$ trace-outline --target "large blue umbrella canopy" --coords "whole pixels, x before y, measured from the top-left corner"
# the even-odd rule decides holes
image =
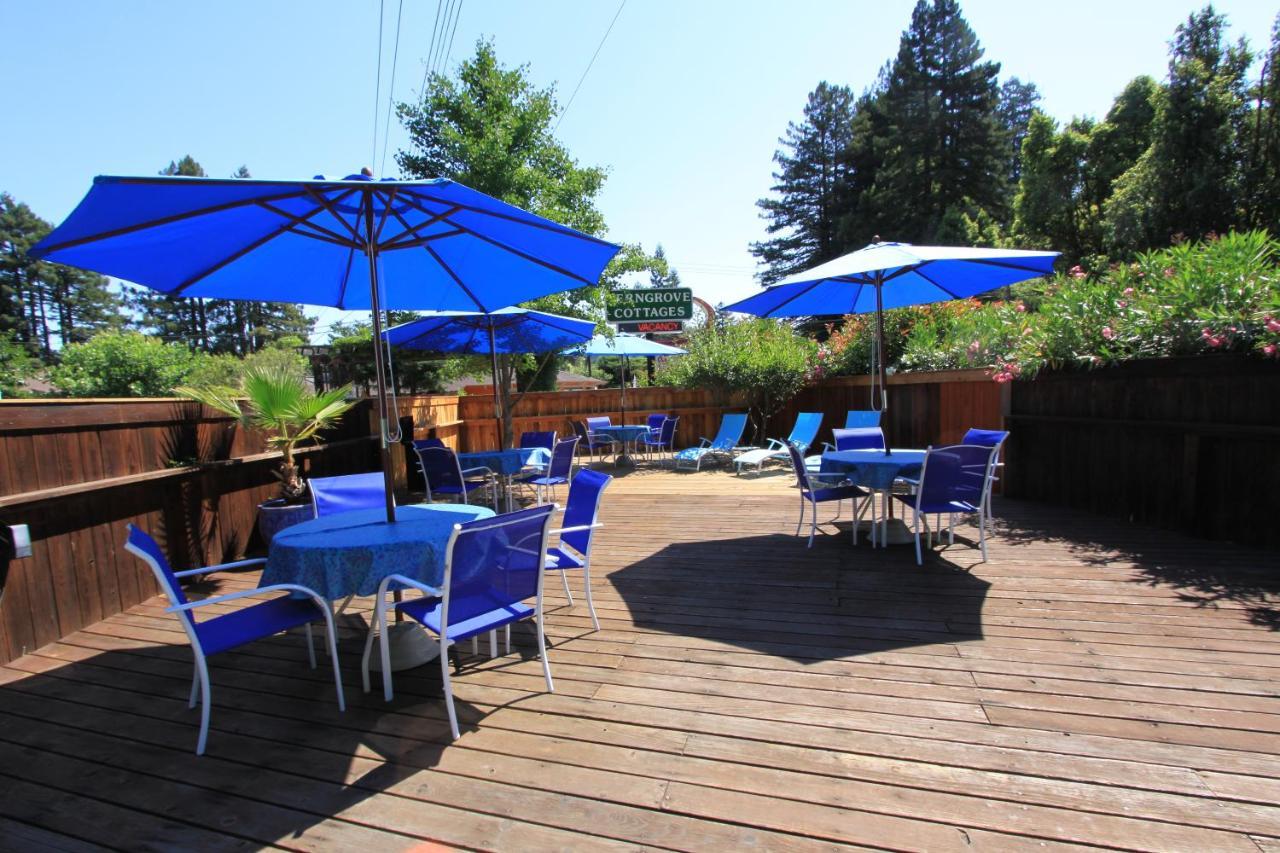
[[[583,346],[573,348],[571,352],[590,357],[613,356],[623,357],[628,369],[630,356],[658,357],[686,354],[685,350],[637,336],[619,333],[613,336],[599,335],[594,337]],[[625,423],[626,417],[626,371],[625,367],[621,387],[621,417]]]
[[[494,310],[548,294],[594,284],[619,247],[505,203],[450,180],[379,181],[363,173],[342,178],[293,181],[175,177],[99,177],[71,215],[28,253],[33,257],[71,265],[119,278],[174,296],[289,302],[372,311],[375,340],[380,334],[382,309]],[[394,520],[388,432],[389,421],[382,347],[375,346],[387,515]]]
[[[498,425],[499,447],[505,447],[504,409],[500,401],[507,390],[500,385],[497,354],[535,353],[554,352],[590,339],[595,329],[593,322],[520,308],[505,308],[489,313],[465,312],[434,312],[387,330],[382,337],[393,345],[413,349],[454,353],[490,355],[495,397],[495,419]]]
[[[904,243],[876,242],[862,249],[785,278],[757,294],[728,306],[723,310],[749,313],[764,317],[784,317],[838,315],[875,312],[881,404],[884,398],[883,310],[968,297],[1052,272],[1058,252],[958,247],[918,246]]]

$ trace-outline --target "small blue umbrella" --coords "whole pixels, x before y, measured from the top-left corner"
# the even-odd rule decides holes
[[[366,172],[341,178],[291,181],[173,177],[99,177],[71,215],[28,254],[124,279],[173,296],[291,302],[372,311],[375,341],[380,338],[382,309],[491,311],[552,293],[594,284],[619,247],[533,214],[446,179],[413,181],[375,180]],[[381,346],[375,346],[387,515],[394,521],[384,358]]]
[[[582,347],[573,348],[573,353],[590,357],[611,356],[621,356],[624,360],[621,396],[621,418],[625,425],[626,399],[626,375],[629,371],[629,358],[633,356],[655,357],[681,355],[686,354],[685,350],[637,336],[619,333],[611,337],[606,335],[596,335]]]
[[[554,352],[591,339],[595,326],[593,322],[520,308],[505,308],[488,313],[464,312],[434,312],[385,331],[382,337],[391,344],[411,349],[468,354],[490,354],[495,393],[495,411],[500,449],[505,446],[504,409],[500,401],[506,390],[500,384],[497,354],[537,353]]]
[[[879,407],[886,408],[883,313],[884,309],[965,298],[1052,272],[1058,252],[956,247],[917,246],[903,243],[876,242],[867,247],[786,278],[761,292],[723,309],[769,317],[841,315],[876,312],[876,347],[873,381],[879,380]],[[877,404],[873,388],[873,407]]]

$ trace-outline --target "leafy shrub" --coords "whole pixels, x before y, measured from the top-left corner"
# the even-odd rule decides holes
[[[177,386],[184,382],[207,356],[193,352],[181,344],[169,343],[135,332],[102,332],[82,344],[71,344],[62,349],[61,362],[50,371],[51,379],[56,386],[71,396],[111,397],[166,396]]]

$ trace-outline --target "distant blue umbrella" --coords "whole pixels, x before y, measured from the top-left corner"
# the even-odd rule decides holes
[[[626,334],[617,334],[611,337],[606,335],[597,335],[584,345],[573,349],[573,353],[590,357],[619,356],[624,359],[624,368],[621,386],[621,418],[625,425],[626,399],[626,375],[629,370],[629,358],[633,356],[655,357],[687,354],[685,350],[637,336]]]
[[[761,292],[723,309],[769,317],[825,316],[876,312],[876,351],[872,377],[879,380],[881,409],[886,406],[883,315],[884,309],[965,298],[1052,272],[1058,252],[955,247],[918,246],[902,243],[875,242],[867,247],[786,278]]]
[[[520,308],[505,308],[489,313],[461,312],[435,312],[384,331],[383,338],[391,344],[411,349],[453,353],[490,355],[495,397],[495,411],[500,449],[505,445],[504,415],[501,400],[506,391],[500,382],[497,355],[553,352],[591,339],[595,326],[593,322]]]
[[[449,180],[377,181],[362,173],[337,180],[285,181],[172,177],[99,177],[71,215],[28,254],[127,280],[173,296],[291,302],[372,311],[375,342],[381,335],[381,310],[410,309],[491,311],[541,296],[594,284],[619,247],[530,213]],[[394,520],[384,357],[381,346],[375,347],[388,520]]]

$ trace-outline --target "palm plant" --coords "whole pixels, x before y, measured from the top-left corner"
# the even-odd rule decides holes
[[[346,399],[350,391],[350,385],[319,394],[312,391],[298,372],[284,365],[264,364],[249,367],[244,374],[239,388],[222,387],[178,387],[176,393],[232,416],[244,427],[265,432],[268,447],[282,452],[282,459],[276,474],[281,483],[281,496],[286,504],[302,503],[307,490],[294,458],[297,445],[336,425],[340,417],[354,405],[355,401]]]

